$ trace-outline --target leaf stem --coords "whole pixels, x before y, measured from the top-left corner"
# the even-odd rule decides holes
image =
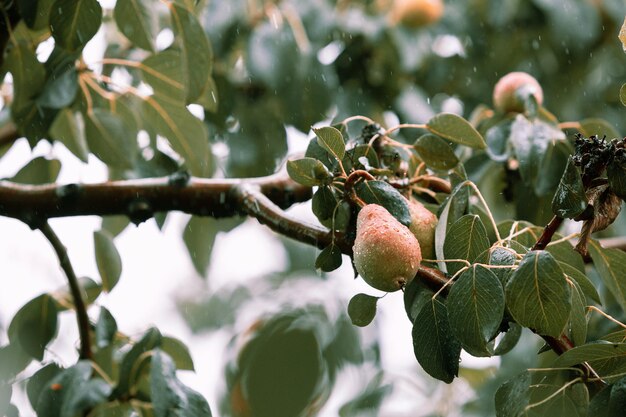
[[[80,341],[80,359],[92,359],[92,354],[89,330],[90,326],[85,303],[82,296],[81,288],[67,253],[67,249],[46,220],[38,228],[50,243],[55,251],[59,260],[60,265],[66,275],[73,300],[76,312]]]

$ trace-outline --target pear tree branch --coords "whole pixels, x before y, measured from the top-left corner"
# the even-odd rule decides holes
[[[43,222],[38,228],[50,243],[55,251],[59,260],[60,265],[66,275],[76,312],[80,342],[80,359],[91,359],[92,353],[89,330],[90,326],[86,306],[82,294],[79,282],[70,261],[66,248],[61,241],[58,236],[50,226],[48,222]]]

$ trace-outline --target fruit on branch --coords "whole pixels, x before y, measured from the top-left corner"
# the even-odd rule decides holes
[[[500,112],[506,113],[511,112],[524,112],[526,99],[532,94],[535,98],[539,106],[543,101],[543,92],[541,87],[537,80],[529,74],[524,72],[511,72],[503,77],[496,83],[493,93],[493,99],[494,107]]]
[[[431,212],[422,204],[415,200],[409,200],[409,208],[411,217],[411,221],[409,228],[418,241],[421,249],[422,258],[427,259],[435,259],[435,231],[438,221],[437,216]]]
[[[389,292],[397,291],[407,285],[417,273],[422,257],[420,245],[417,239],[408,228],[395,219],[384,207],[374,204],[369,204],[361,209],[357,218],[357,233],[353,249],[355,269],[367,283],[378,290]]]
[[[410,28],[420,28],[435,23],[442,17],[444,10],[444,5],[442,0],[394,0],[390,13],[390,22],[395,25],[399,23]]]

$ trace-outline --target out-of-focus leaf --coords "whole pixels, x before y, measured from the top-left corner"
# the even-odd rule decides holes
[[[71,51],[82,49],[91,38],[95,35],[99,28],[102,20],[102,8],[97,0],[83,0],[79,1],[71,0],[56,0],[51,9],[50,18],[50,29],[57,45]]]
[[[40,369],[29,378],[27,383],[26,390],[30,404],[33,408],[37,406],[38,400],[43,390],[44,390],[48,387],[49,381],[59,374],[63,369],[55,363],[49,363]]]
[[[580,121],[581,129],[582,134],[588,137],[593,135],[597,135],[600,139],[606,136],[607,140],[610,140],[614,138],[620,138],[619,132],[610,123],[603,119],[597,118],[589,118]]]
[[[182,55],[181,51],[174,49],[169,49],[155,54],[151,55],[142,62],[140,67],[143,79],[151,86],[154,92],[155,96],[164,101],[173,102],[179,102],[180,105],[184,105],[187,87],[185,83],[185,76],[184,69],[181,65]]]
[[[51,138],[62,143],[76,156],[83,162],[87,162],[89,152],[83,129],[81,124],[78,120],[78,115],[68,108],[60,110],[50,128],[50,132]]]
[[[77,280],[80,288],[83,300],[87,306],[91,305],[100,295],[102,291],[102,285],[87,277],[81,277]],[[63,311],[66,309],[75,309],[74,300],[68,285],[64,285],[55,292],[50,294],[55,300],[57,303],[57,307],[59,311]]]
[[[107,232],[103,230],[98,231],[94,231],[94,235],[95,256],[97,265],[102,281],[103,288],[105,292],[110,292],[115,286],[119,280],[122,270],[122,265],[121,258],[117,250],[113,241],[113,237]]]
[[[95,332],[96,346],[99,348],[104,348],[112,342],[117,331],[117,324],[114,318],[110,312],[105,307],[101,307],[99,317],[95,327]]]
[[[363,293],[359,293],[352,297],[347,307],[348,314],[353,324],[360,327],[364,327],[372,322],[376,314],[378,297],[371,296]]]
[[[184,105],[173,104],[158,97],[153,96],[145,99],[142,106],[144,120],[151,125],[157,133],[167,138],[175,151],[184,158],[190,172],[197,176],[209,176],[212,170],[211,155],[206,128],[202,122],[191,114]]]
[[[112,390],[111,386],[106,382],[100,378],[90,379],[92,372],[91,364],[87,361],[80,361],[75,365],[62,371],[50,380],[50,384],[42,390],[35,408],[38,416],[47,417],[62,417],[73,416],[86,411],[98,404],[106,401]]]
[[[17,183],[38,185],[40,184],[55,183],[61,168],[61,164],[59,160],[55,159],[47,159],[43,157],[37,157],[29,162],[29,163],[18,171],[10,180]]]
[[[181,53],[182,64],[185,74],[185,79],[188,85],[187,94],[187,103],[193,102],[202,92],[211,71],[212,62],[212,50],[203,28],[194,14],[187,10],[186,8],[174,3],[169,4],[171,19],[177,43]]]
[[[117,397],[126,395],[131,387],[136,383],[138,362],[143,358],[145,353],[150,351],[160,346],[162,341],[162,336],[158,329],[152,327],[146,331],[140,340],[132,346],[132,348],[125,354],[120,363],[119,368],[119,373],[118,384],[113,394]]]
[[[162,340],[160,349],[170,356],[174,362],[177,370],[194,370],[194,363],[188,348],[183,342],[175,338],[165,336]]]
[[[58,330],[57,309],[54,299],[49,294],[43,294],[26,303],[16,314],[13,318],[8,329],[8,333],[11,344],[16,344],[34,358],[40,361],[42,360],[47,345],[55,336]]]
[[[30,364],[33,359],[17,342],[2,346],[0,346],[0,383],[6,381],[10,381]]]
[[[216,237],[219,232],[226,232],[231,230],[240,224],[241,219],[237,218],[229,219],[222,219],[218,220],[210,217],[206,217],[192,216],[187,224],[183,233],[183,239],[196,271],[202,276],[206,276],[211,257],[214,242]]]
[[[108,165],[124,169],[132,167],[134,158],[138,150],[136,139],[128,134],[128,128],[121,117],[105,109],[97,108],[85,115],[85,132],[88,145],[90,150],[100,159]]]
[[[143,49],[153,52],[155,47],[154,43],[156,38],[158,26],[157,16],[155,12],[154,5],[145,0],[127,0],[125,1],[116,2],[113,14],[116,23],[121,33],[125,36],[135,45]]]

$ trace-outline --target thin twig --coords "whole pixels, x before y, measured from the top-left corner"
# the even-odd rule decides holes
[[[544,229],[542,234],[535,244],[530,250],[541,250],[545,249],[552,239],[557,230],[562,223],[564,219],[561,217],[555,215]]]
[[[44,222],[39,227],[39,229],[55,250],[61,266],[66,275],[73,300],[76,312],[80,341],[80,359],[91,359],[92,355],[89,330],[90,325],[85,303],[82,296],[80,285],[77,278],[68,256],[66,248],[60,240],[58,236],[50,226],[48,222]]]

